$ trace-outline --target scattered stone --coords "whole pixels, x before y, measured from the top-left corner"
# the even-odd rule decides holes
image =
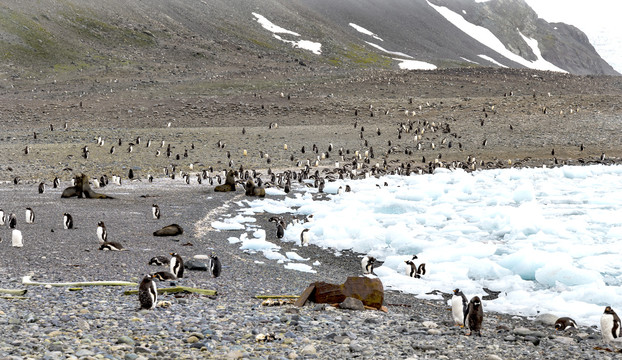
[[[339,304],[339,308],[343,309],[354,310],[358,310],[360,311],[365,310],[364,304],[361,300],[350,297],[347,297],[344,301]]]

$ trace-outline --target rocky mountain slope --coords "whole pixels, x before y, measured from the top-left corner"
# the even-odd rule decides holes
[[[239,0],[223,1],[157,0],[146,2],[71,0],[59,2],[27,2],[7,0],[0,7],[0,73],[4,73],[0,86],[9,86],[7,79],[25,77],[40,78],[50,74],[57,80],[80,78],[88,82],[92,74],[132,75],[154,81],[163,74],[171,74],[177,80],[183,79],[186,71],[199,69],[207,77],[235,73],[248,76],[309,70],[304,67],[312,67],[314,72],[366,68],[398,69],[396,58],[421,61],[439,67],[491,66],[526,67],[521,63],[503,56],[461,30],[440,14],[440,7],[461,16],[474,26],[487,29],[503,43],[510,52],[528,61],[536,61],[537,55],[523,37],[536,40],[543,57],[549,62],[573,74],[617,74],[596,52],[579,29],[563,24],[550,24],[541,19],[521,0],[501,0],[479,3],[469,0],[452,1],[440,0],[345,0],[337,1],[319,0],[297,1],[269,0],[252,2]],[[274,34],[259,23],[257,13],[270,22],[298,35],[287,33]],[[320,54],[290,44],[300,40],[321,44]],[[352,24],[378,35],[374,37],[357,30]]]

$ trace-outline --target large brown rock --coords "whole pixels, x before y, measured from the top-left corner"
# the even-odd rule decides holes
[[[341,303],[348,297],[361,300],[365,306],[381,310],[384,297],[384,292],[382,283],[378,278],[358,277],[349,277],[344,284],[331,284],[324,282],[316,282],[310,285],[302,294],[295,305],[303,306],[307,299],[317,303]]]

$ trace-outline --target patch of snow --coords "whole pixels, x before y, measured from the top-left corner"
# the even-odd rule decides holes
[[[479,54],[481,55],[477,55],[480,57],[501,67],[507,68],[508,66],[502,64],[490,57],[486,55],[482,54]]]
[[[384,41],[384,40],[374,33],[358,25],[353,23],[349,23],[349,25],[359,32],[369,36],[380,41]]]
[[[387,50],[380,46],[376,44],[369,42],[366,41],[367,44],[378,49],[379,50],[389,54],[399,56],[408,58],[412,59],[413,57],[404,53],[400,52],[395,52]]]
[[[421,61],[413,60],[408,60],[396,58],[392,58],[395,60],[400,62],[398,66],[399,66],[400,69],[411,70],[432,70],[437,69],[437,66],[433,64]]]

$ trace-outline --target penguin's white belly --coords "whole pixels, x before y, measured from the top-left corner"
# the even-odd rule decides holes
[[[463,320],[464,322],[464,316],[463,309],[462,298],[458,296],[453,296],[452,299],[452,311],[453,319],[456,323],[460,325],[464,325]]]

